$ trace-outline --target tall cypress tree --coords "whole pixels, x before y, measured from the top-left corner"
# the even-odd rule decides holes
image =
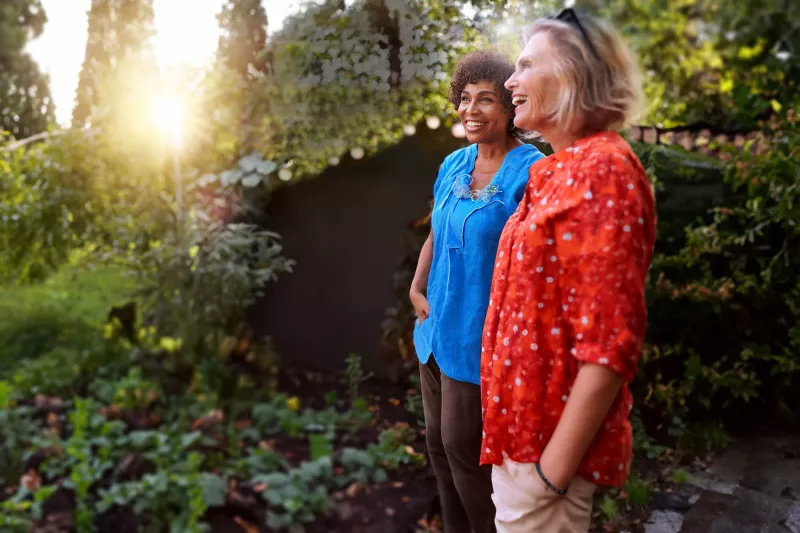
[[[270,62],[266,49],[268,19],[260,0],[228,0],[217,18],[223,35],[219,39],[218,57],[224,64],[234,71],[239,73],[244,80],[253,80],[255,71],[264,73],[268,71]]]
[[[88,15],[88,36],[84,61],[80,75],[76,98],[76,105],[73,111],[73,126],[82,127],[88,120],[96,106],[100,103],[98,88],[100,81],[124,60],[140,61],[143,66],[154,63],[150,42],[155,33],[154,22],[153,0],[93,0]]]
[[[155,34],[153,0],[117,0],[115,23],[115,53],[118,58],[133,58],[150,64],[154,61],[152,48],[150,44]]]
[[[112,27],[113,0],[93,0],[88,16],[88,31],[84,62],[80,73],[75,106],[73,110],[73,127],[83,127],[90,116],[97,99],[97,86],[101,71],[108,68],[110,64],[111,52],[110,47],[111,43]]]
[[[30,39],[38,37],[42,32],[47,19],[40,0],[3,0],[0,9],[0,131],[7,131],[20,139],[46,130],[49,122],[54,117],[54,109],[49,86],[49,78],[41,72],[37,64],[24,49]]]

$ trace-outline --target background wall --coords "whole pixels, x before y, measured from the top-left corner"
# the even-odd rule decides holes
[[[388,366],[381,354],[381,324],[387,308],[395,302],[396,297],[392,290],[392,275],[403,260],[402,236],[412,221],[426,215],[439,165],[445,156],[466,143],[453,137],[447,127],[433,130],[421,127],[417,134],[367,160],[357,161],[347,160],[316,178],[278,191],[270,201],[267,226],[283,236],[286,256],[297,261],[295,271],[280,278],[252,310],[251,321],[257,333],[271,335],[282,360],[322,370],[341,370],[347,355],[353,351],[362,356],[366,368],[385,375]]]

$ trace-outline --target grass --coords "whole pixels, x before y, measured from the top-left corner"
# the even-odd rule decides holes
[[[110,307],[128,302],[133,292],[133,286],[130,280],[124,279],[118,270],[108,267],[93,269],[75,266],[66,266],[42,283],[9,287],[0,290],[0,378],[12,371],[22,362],[38,358],[56,350],[70,349],[79,350],[97,343],[98,338],[102,338],[102,330]]]

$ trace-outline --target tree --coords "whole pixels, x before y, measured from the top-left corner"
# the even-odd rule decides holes
[[[39,36],[43,31],[47,18],[39,0],[4,0],[0,13],[0,129],[9,132],[19,139],[44,131],[53,117],[54,109],[49,87],[49,78],[40,71],[37,64],[24,50],[28,41]]]
[[[238,73],[244,80],[251,80],[259,73],[265,73],[269,70],[270,61],[266,49],[268,19],[260,0],[228,0],[217,18],[223,35],[219,39],[218,57],[220,61],[233,71]]]
[[[88,15],[88,34],[84,62],[80,74],[75,108],[73,110],[73,127],[82,127],[87,122],[96,101],[97,83],[99,71],[110,66],[110,53],[109,46],[112,28],[112,6],[110,0],[94,0]]]
[[[702,123],[721,131],[753,130],[772,113],[797,103],[798,83],[800,76],[800,8],[797,3],[786,0],[763,2],[736,0],[721,3],[710,0],[579,0],[578,6],[610,18],[628,39],[640,58],[645,74],[645,86],[649,105],[646,121],[666,127]]]
[[[253,85],[248,106],[258,110],[252,127],[258,129],[253,147],[270,160],[293,163],[291,170],[282,172],[283,179],[312,175],[349,153],[357,158],[399,141],[404,131],[429,115],[446,116],[445,124],[452,119],[452,108],[447,99],[448,73],[459,54],[483,41],[468,19],[459,16],[461,2],[454,0],[359,0],[347,3],[335,0],[306,5],[305,10],[286,19],[282,28],[270,39],[269,48],[273,55],[273,69]]]
[[[152,72],[154,65],[154,57],[150,46],[150,42],[155,33],[154,24],[154,14],[152,0],[93,0],[88,16],[88,34],[84,61],[80,75],[76,98],[76,105],[73,111],[73,126],[82,127],[89,121],[92,114],[101,103],[101,87],[105,79],[113,76],[114,70],[124,63],[134,63],[145,71]]]

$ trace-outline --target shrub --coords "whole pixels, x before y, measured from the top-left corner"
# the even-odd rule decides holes
[[[797,405],[797,395],[790,392],[800,366],[800,325],[800,261],[794,252],[800,243],[800,130],[790,122],[779,129],[772,125],[773,147],[770,152],[754,153],[747,146],[738,154],[732,148],[733,162],[726,171],[724,197],[698,222],[687,227],[681,248],[674,252],[662,243],[650,273],[648,342],[644,352],[638,395],[649,409],[661,413],[661,419],[673,420],[679,434],[701,441],[724,442],[717,429],[709,427],[708,421],[751,423],[756,415],[763,417],[780,412],[793,418]]]

